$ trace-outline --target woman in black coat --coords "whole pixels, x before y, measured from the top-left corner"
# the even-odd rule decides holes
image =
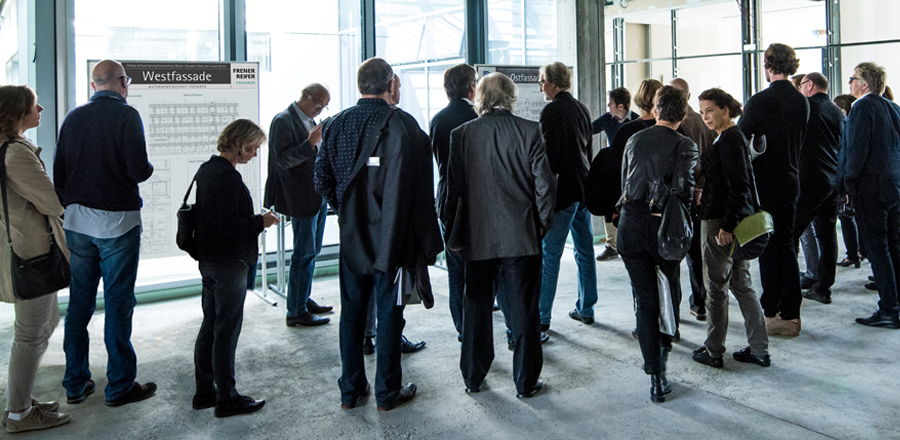
[[[678,189],[676,202],[683,203],[686,210],[693,195],[694,178],[693,174],[698,154],[696,143],[676,132],[686,113],[687,103],[686,95],[680,90],[670,86],[663,86],[656,94],[653,111],[656,122],[654,126],[642,130],[631,137],[625,147],[622,168],[623,178],[622,195],[618,203],[620,214],[618,233],[618,246],[630,278],[634,297],[637,323],[637,333],[644,361],[644,371],[651,376],[651,399],[655,402],[663,402],[672,389],[665,376],[667,355],[670,350],[674,328],[667,334],[660,331],[659,326],[661,313],[674,319],[674,302],[670,295],[678,283],[679,261],[666,260],[660,255],[657,237],[662,218],[663,204],[670,185]],[[664,275],[669,287],[667,303],[673,310],[661,309],[658,272]]]
[[[240,118],[228,124],[219,136],[217,143],[219,153],[201,165],[195,177],[197,186],[196,205],[199,268],[202,276],[202,304],[204,316],[195,347],[196,394],[193,399],[193,409],[202,409],[215,406],[215,417],[222,417],[253,412],[261,408],[266,402],[238,394],[235,389],[234,366],[235,351],[242,324],[242,313],[249,267],[255,266],[258,253],[258,233],[279,221],[273,212],[255,215],[250,193],[236,168],[237,164],[247,163],[254,157],[266,137],[262,130],[250,120]]]

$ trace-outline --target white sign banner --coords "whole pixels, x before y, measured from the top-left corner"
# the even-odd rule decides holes
[[[513,114],[533,121],[539,121],[540,114],[547,102],[540,90],[539,81],[539,66],[504,66],[476,65],[475,68],[479,79],[491,73],[497,72],[502,73],[511,78],[518,88],[518,97],[513,110]]]

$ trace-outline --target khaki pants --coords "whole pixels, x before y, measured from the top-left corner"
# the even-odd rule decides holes
[[[20,412],[30,407],[32,396],[32,390],[40,360],[48,345],[48,341],[59,321],[57,295],[55,292],[35,299],[20,301],[14,304],[15,312],[14,336],[9,363],[7,402],[7,410],[14,412]]]
[[[726,350],[724,345],[728,326],[728,289],[735,296],[744,319],[747,338],[753,354],[759,356],[768,354],[768,340],[762,308],[753,288],[749,267],[749,261],[733,261],[729,255],[730,246],[719,246],[715,240],[722,223],[720,218],[711,220],[703,220],[701,224],[701,243],[703,266],[703,276],[707,291],[706,307],[709,317],[708,336],[704,344],[713,357],[721,357]]]
[[[611,218],[604,218],[605,222],[604,223],[605,227],[606,243],[612,250],[617,250],[616,240],[617,230],[616,226],[611,222]]]

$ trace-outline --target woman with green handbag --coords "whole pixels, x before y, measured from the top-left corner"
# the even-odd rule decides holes
[[[754,363],[765,367],[769,367],[768,339],[763,312],[758,298],[752,286],[749,260],[734,258],[732,252],[736,238],[735,229],[740,221],[756,212],[752,169],[746,138],[733,121],[741,112],[741,106],[732,96],[720,89],[714,88],[703,92],[699,97],[700,113],[707,126],[719,135],[714,143],[700,158],[706,184],[699,202],[701,210],[701,245],[704,268],[703,272],[708,294],[707,303],[709,330],[705,344],[692,353],[693,360],[715,368],[722,368],[728,322],[728,294],[729,288],[737,300],[744,319],[749,346],[733,354],[733,358],[740,362]]]

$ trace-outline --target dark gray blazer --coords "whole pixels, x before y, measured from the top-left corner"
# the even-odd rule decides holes
[[[322,197],[314,188],[313,178],[316,150],[308,141],[309,133],[304,126],[294,106],[290,105],[287,109],[274,117],[270,127],[268,139],[268,176],[265,187],[264,203],[266,207],[274,206],[276,212],[293,217],[311,217],[321,209]]]
[[[453,228],[460,227],[464,237],[462,253],[470,261],[538,255],[541,250],[541,240],[555,206],[556,190],[556,179],[551,170],[539,124],[513,115],[507,110],[494,110],[451,131],[447,199],[440,217],[446,226],[448,236],[453,234]]]

